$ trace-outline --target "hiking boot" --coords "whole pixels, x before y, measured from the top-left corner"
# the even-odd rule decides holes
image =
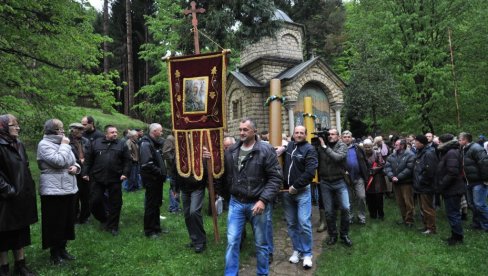
[[[303,259],[303,267],[304,269],[308,269],[312,268],[312,256],[305,256]]]
[[[296,251],[293,251],[293,253],[291,257],[289,258],[289,262],[295,264],[297,264],[300,260],[301,255],[300,252]]]

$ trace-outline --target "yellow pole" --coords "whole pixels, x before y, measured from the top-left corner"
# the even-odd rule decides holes
[[[281,146],[282,142],[282,116],[281,112],[282,106],[282,102],[279,100],[275,100],[270,102],[269,107],[269,116],[270,120],[269,133],[269,141],[273,147],[277,147]],[[282,96],[281,89],[281,81],[278,79],[272,79],[270,83],[270,96],[275,96],[280,97]]]
[[[304,125],[307,130],[307,141],[310,143],[313,136],[312,132],[314,132],[314,118],[309,116],[305,116],[304,121]],[[312,99],[311,97],[304,97],[304,113],[307,114],[313,114]]]
[[[314,118],[309,116],[305,116],[304,120],[304,124],[306,128],[307,132],[307,141],[310,143],[313,136],[315,136],[311,133],[314,132],[315,128],[314,124],[315,122]],[[304,97],[304,113],[307,114],[313,114],[312,98],[310,97]],[[318,183],[318,178],[317,171],[312,182],[317,183]]]

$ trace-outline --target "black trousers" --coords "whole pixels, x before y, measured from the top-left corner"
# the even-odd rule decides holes
[[[77,175],[77,179],[78,191],[76,195],[75,204],[75,213],[76,221],[82,223],[86,222],[90,215],[90,198],[91,186],[91,182],[84,180],[81,175]]]
[[[74,204],[75,194],[68,195],[61,195],[57,196],[53,195],[41,195],[41,202],[42,224],[42,249],[61,247],[65,246],[67,240],[75,240],[75,230],[74,226],[75,222],[74,213]]]
[[[204,229],[202,213],[201,213],[205,192],[205,188],[192,191],[181,191],[183,207],[185,222],[191,241],[194,246],[200,246],[206,244],[206,233]]]
[[[371,218],[376,218],[383,219],[384,217],[384,200],[383,193],[367,193],[366,196],[366,201],[370,215]]]
[[[166,176],[162,176],[155,179],[143,177],[143,182],[145,186],[144,224],[144,231],[145,235],[149,235],[156,234],[161,232],[160,219],[160,207],[162,206],[163,192],[163,184],[165,180]]]
[[[90,206],[91,212],[96,219],[105,224],[106,230],[118,230],[122,205],[122,191],[120,182],[114,182],[105,184],[99,182],[95,182],[92,187],[90,199]],[[108,208],[106,208],[104,194],[106,190],[108,193]]]

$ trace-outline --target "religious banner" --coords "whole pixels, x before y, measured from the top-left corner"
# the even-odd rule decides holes
[[[218,179],[223,173],[223,132],[225,125],[225,110],[224,106],[226,73],[226,50],[221,53],[213,53],[190,56],[175,57],[167,58],[170,86],[173,130],[175,135],[177,170],[181,176],[186,177],[192,175],[198,180],[202,179],[204,173],[202,155],[202,146],[207,145],[211,154],[211,159],[214,177]]]

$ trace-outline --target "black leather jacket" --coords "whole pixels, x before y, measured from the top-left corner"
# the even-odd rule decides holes
[[[130,156],[126,144],[119,140],[110,141],[103,138],[94,140],[92,144],[92,148],[88,159],[85,160],[86,168],[86,175],[90,175],[95,182],[104,183],[109,183],[120,182],[120,177],[124,175],[129,178],[130,172]]]
[[[242,142],[237,143],[230,147],[225,153],[225,175],[227,188],[234,197],[238,200],[245,203],[249,203],[261,200],[266,204],[272,201],[279,191],[283,178],[281,167],[278,161],[275,150],[270,144],[260,141],[257,139],[251,151],[242,162],[242,168],[239,170],[238,164],[239,154]]]

